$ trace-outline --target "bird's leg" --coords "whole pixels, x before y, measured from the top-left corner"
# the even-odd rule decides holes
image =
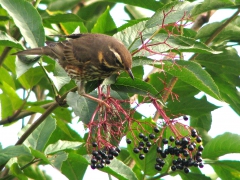
[[[86,97],[101,104],[104,104],[107,108],[111,108],[110,107],[107,103],[102,100],[97,98],[85,93],[85,87],[86,81],[79,81],[77,82],[78,90],[79,95]]]

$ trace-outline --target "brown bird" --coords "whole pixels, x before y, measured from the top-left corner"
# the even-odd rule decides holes
[[[65,70],[71,78],[77,80],[78,90],[79,94],[89,97],[85,92],[85,85],[87,81],[102,80],[117,72],[121,70],[125,70],[133,80],[134,78],[133,74],[131,70],[132,66],[132,58],[130,53],[127,49],[121,42],[114,38],[110,36],[102,34],[92,34],[75,34],[64,36],[70,39],[65,41],[59,42],[47,42],[47,46],[26,50],[15,53],[15,55],[46,55],[58,60],[59,63]]]

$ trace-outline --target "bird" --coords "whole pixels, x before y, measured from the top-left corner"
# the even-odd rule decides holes
[[[102,80],[122,70],[127,72],[132,79],[134,79],[134,76],[132,72],[132,57],[130,53],[123,43],[115,38],[111,36],[103,34],[85,33],[78,34],[74,34],[66,35],[64,37],[68,38],[67,40],[56,42],[46,42],[46,46],[20,51],[13,54],[18,56],[35,55],[45,55],[57,60],[58,62],[72,79],[76,80],[76,83],[78,87],[78,92],[80,95],[89,97],[85,92],[85,88],[86,82],[91,81],[98,80]]]

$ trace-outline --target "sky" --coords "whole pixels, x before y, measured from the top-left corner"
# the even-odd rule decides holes
[[[240,118],[226,103],[220,102],[211,97],[207,96],[208,101],[216,105],[221,106],[221,108],[214,110],[212,113],[213,120],[211,129],[209,132],[210,136],[215,137],[225,132],[229,132],[233,133],[240,134],[239,128],[240,122]],[[8,127],[4,127],[0,126],[0,142],[4,148],[10,145],[14,145],[17,140],[17,134],[21,128],[22,124],[20,121]],[[120,13],[123,9],[124,5],[120,4],[111,11],[111,14],[117,25],[117,26],[121,26],[126,21],[123,21],[129,19],[128,15],[124,13]],[[97,170],[93,171],[90,167],[84,177],[84,180],[95,179],[95,178],[99,179],[104,180],[109,178],[107,174]],[[232,15],[235,11],[227,10],[219,10],[211,17],[210,22],[215,22],[227,18]],[[47,174],[51,175],[54,179],[63,180],[67,180],[67,178],[56,170],[50,166],[46,166],[41,169],[46,170]],[[81,123],[77,123],[79,122],[76,118],[70,126],[78,132],[84,133]],[[228,158],[232,158],[240,160],[240,155],[226,155],[220,159]],[[206,166],[206,167],[202,169],[204,173],[210,174],[214,171],[210,167]],[[143,115],[149,116],[153,115],[154,111],[151,111],[152,108],[148,108]],[[179,177],[173,178],[165,178],[168,179],[179,179]],[[149,69],[145,69],[145,72],[149,71]],[[150,17],[151,13],[152,12],[148,12]],[[147,107],[139,107],[145,109]],[[238,49],[240,53],[240,48],[238,48]],[[199,97],[202,95],[200,93]]]

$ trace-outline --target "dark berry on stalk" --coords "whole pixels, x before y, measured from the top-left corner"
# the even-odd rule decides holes
[[[144,153],[148,153],[149,151],[150,150],[146,147],[144,147],[143,150]]]
[[[91,168],[93,169],[96,169],[96,164],[91,164]]]
[[[168,140],[164,138],[163,140],[162,138],[162,143],[164,144],[168,144]]]
[[[196,143],[194,142],[190,143],[194,146],[195,149],[196,147]]]
[[[155,135],[153,134],[149,134],[149,138],[152,139],[156,138],[155,137]]]
[[[190,157],[187,161],[187,166],[193,166],[194,164],[194,160],[191,158]]]
[[[199,163],[199,167],[202,168],[204,167],[203,163]]]
[[[174,152],[175,156],[179,156],[180,154],[180,152],[178,148],[174,149]]]
[[[144,154],[139,154],[139,159],[142,160],[146,157],[145,156]]]
[[[185,137],[183,137],[182,140],[182,145],[187,145],[189,142],[189,140]]]
[[[112,154],[108,154],[108,158],[111,160],[114,158]]]
[[[197,135],[197,131],[194,129],[191,130],[191,135],[192,137],[196,137]]]
[[[196,154],[196,156],[202,156],[202,152],[198,151]]]
[[[202,162],[202,158],[198,156],[199,157],[196,157],[197,162]]]
[[[102,159],[101,162],[103,164],[105,164],[106,160],[105,162],[105,159]]]
[[[162,153],[162,148],[161,147],[157,147],[157,153]]]
[[[171,170],[174,171],[178,170],[177,169],[175,165],[173,165],[172,167],[171,165]]]
[[[135,153],[139,153],[140,150],[138,148],[134,148],[133,151]]]
[[[106,159],[108,157],[106,153],[104,153],[101,155],[103,159]]]
[[[186,150],[184,150],[183,153],[184,156],[187,157],[189,156],[189,152]]]
[[[182,159],[182,164],[183,166],[187,166],[187,160],[186,159]]]
[[[144,146],[145,145],[144,142],[140,141],[139,144],[139,146]]]
[[[164,158],[166,158],[167,154],[166,156],[166,153],[161,153],[161,157]]]
[[[164,166],[165,162],[164,160],[160,158],[156,158],[156,162],[161,166]]]
[[[92,145],[93,147],[97,147],[97,142],[93,142]]]
[[[91,159],[91,163],[96,164],[97,163],[97,159],[93,158]]]
[[[110,159],[107,159],[105,160],[106,164],[110,164]]]
[[[181,145],[180,141],[177,139],[176,141],[175,139],[175,144],[176,146]]]
[[[163,170],[162,169],[162,168],[159,164],[155,164],[155,169],[159,171]]]
[[[101,154],[100,156],[99,154],[95,156],[97,160],[101,160],[102,159]]]
[[[143,138],[144,136],[144,134],[143,133],[139,133],[139,138]]]
[[[178,169],[182,170],[183,168],[184,167],[180,164],[179,164],[175,167]]]
[[[189,146],[188,144],[188,149],[189,151],[193,151],[194,149],[194,147],[191,143]]]
[[[144,136],[143,139],[144,142],[147,142],[148,141],[148,137],[146,136]]]
[[[196,139],[196,140],[198,143],[202,142],[202,139],[199,135]]]
[[[148,141],[147,140],[146,145],[147,147],[151,147],[152,145],[152,143]]]
[[[96,151],[92,151],[92,155],[94,156],[98,155],[98,152]]]
[[[164,152],[165,154],[169,154],[169,149],[165,149]]]
[[[174,142],[175,138],[172,136],[169,137],[170,142]]]
[[[188,117],[184,115],[183,118],[186,122],[188,119]]]
[[[168,146],[168,150],[171,155],[174,155],[174,148],[172,146]]]
[[[173,159],[175,160],[172,161],[173,165],[177,165],[177,160]]]
[[[141,150],[145,147],[142,146],[138,146],[138,149]]]
[[[119,155],[118,151],[114,150],[112,154],[113,154],[113,156],[117,157]]]
[[[194,161],[193,165],[194,167],[198,167],[198,162],[196,161]]]
[[[199,146],[198,147],[198,151],[203,151],[204,147],[201,145]]]
[[[118,147],[116,147],[115,149],[119,154],[121,151],[122,150]]]
[[[102,164],[100,163],[99,162],[96,166],[97,170],[98,169],[102,168]]]
[[[179,157],[177,160],[177,161],[179,164],[182,163],[182,159]]]
[[[126,139],[127,144],[131,144],[132,141],[130,139]]]
[[[159,133],[160,131],[158,127],[154,127],[154,131],[155,133]]]
[[[188,168],[184,168],[184,171],[185,173],[189,173],[189,169]]]

